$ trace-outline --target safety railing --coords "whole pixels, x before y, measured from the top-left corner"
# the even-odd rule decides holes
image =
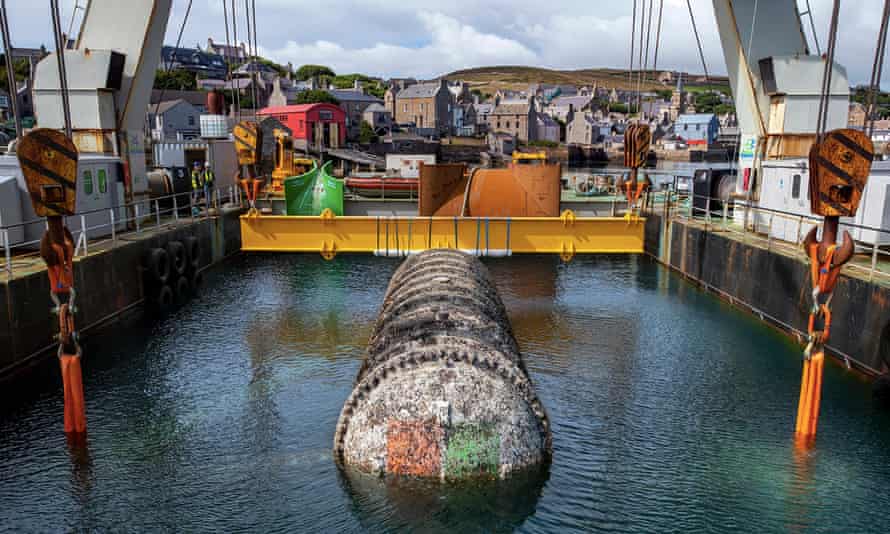
[[[701,225],[705,230],[729,234],[739,241],[758,245],[770,250],[776,249],[793,254],[805,254],[802,247],[803,241],[812,227],[822,227],[822,218],[813,215],[757,206],[743,199],[724,200],[713,197],[694,194],[691,188],[687,190],[672,190],[665,192],[660,202],[647,203],[647,211],[661,214],[669,220],[680,220]],[[853,259],[843,269],[865,276],[869,281],[879,278],[890,280],[890,229],[861,225],[841,219],[840,230],[849,231],[854,240],[856,253]],[[864,233],[870,234],[863,238]]]
[[[201,191],[196,195],[191,192],[172,194],[79,212],[63,218],[66,226],[70,229],[75,241],[75,257],[87,255],[91,249],[107,244],[115,244],[128,236],[136,235],[149,230],[171,227],[183,221],[191,221],[211,217],[207,208],[222,207],[225,201],[230,205],[243,206],[241,189],[233,185],[222,189],[214,189],[209,206]],[[0,242],[3,248],[3,257],[0,261],[0,269],[9,278],[13,277],[16,266],[25,269],[42,262],[39,253],[40,238],[26,239],[36,226],[42,238],[42,229],[46,229],[46,220],[42,218],[12,224],[4,225],[0,213]],[[13,234],[21,233],[22,238],[13,243]]]

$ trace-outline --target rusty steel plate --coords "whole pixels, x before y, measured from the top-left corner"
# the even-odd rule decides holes
[[[810,151],[810,185],[809,196],[813,213],[823,216],[855,216],[861,197],[869,175],[874,154],[873,144],[864,132],[852,129],[838,129],[827,133],[822,141],[814,144]]]
[[[418,216],[459,216],[462,209],[467,182],[466,169],[466,164],[424,164],[420,166]]]
[[[16,149],[18,159],[20,163],[33,207],[37,216],[41,217],[74,214],[75,208],[78,152],[73,142],[62,132],[46,128],[33,130],[22,138]]]
[[[233,135],[239,164],[244,165],[252,165],[257,164],[261,161],[262,139],[262,131],[256,122],[252,121],[240,121],[233,129]]]

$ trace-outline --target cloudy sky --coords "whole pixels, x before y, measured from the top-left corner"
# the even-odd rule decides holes
[[[326,64],[339,73],[359,72],[381,76],[410,76],[428,78],[462,68],[490,65],[530,65],[556,68],[627,67],[633,0],[452,0],[448,1],[414,0],[256,0],[260,53],[280,62]],[[868,82],[883,2],[879,0],[847,0],[842,2],[837,59],[848,68],[851,83]],[[659,67],[702,72],[685,0],[664,0],[664,17]],[[13,46],[52,44],[48,0],[8,0]],[[182,42],[184,46],[204,45],[208,36],[224,42],[222,0],[194,0]],[[693,8],[703,41],[708,69],[716,74],[725,72],[710,0],[692,0]],[[830,0],[810,0],[820,41],[824,46],[830,14]],[[173,0],[173,12],[168,26],[167,43],[174,43],[189,0]],[[62,0],[64,25],[70,20],[76,0]],[[243,34],[244,0],[235,0],[239,21],[239,41]],[[890,83],[890,68],[886,68],[884,80]]]

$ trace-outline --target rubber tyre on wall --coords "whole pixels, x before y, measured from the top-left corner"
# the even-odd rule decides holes
[[[147,252],[145,260],[145,266],[148,279],[152,282],[163,285],[167,282],[170,270],[169,259],[166,250],[159,248],[153,248]]]
[[[188,236],[183,239],[183,242],[188,260],[187,260],[192,269],[196,270],[200,267],[201,259],[201,247],[200,240],[193,236]]]
[[[166,248],[168,259],[170,264],[171,274],[180,276],[184,274],[189,264],[185,246],[180,241],[171,241],[167,243]]]
[[[199,271],[195,271],[189,278],[189,284],[191,292],[193,296],[199,294],[204,282],[203,273]]]
[[[151,309],[158,313],[164,313],[170,310],[174,302],[174,294],[169,285],[163,284],[158,286],[152,293],[146,295],[146,299]]]
[[[189,280],[186,276],[181,276],[176,279],[174,287],[175,301],[177,305],[184,305],[189,299],[191,295],[191,288]]]

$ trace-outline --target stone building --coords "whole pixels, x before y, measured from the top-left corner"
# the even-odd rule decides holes
[[[392,115],[380,102],[370,104],[364,111],[362,116],[363,120],[369,124],[376,131],[382,131],[389,130],[392,125]]]
[[[863,104],[856,102],[851,102],[849,108],[848,126],[852,128],[864,129],[866,122],[866,110]]]
[[[533,103],[524,104],[498,104],[491,113],[486,116],[488,132],[506,133],[514,136],[522,142],[537,140],[537,113]]]
[[[332,89],[327,91],[339,101],[339,105],[346,115],[347,140],[354,140],[358,138],[359,134],[364,112],[373,104],[384,104],[379,98],[367,94],[357,85],[352,89],[343,89],[345,90]]]
[[[395,98],[395,120],[398,125],[412,125],[418,135],[431,136],[438,136],[450,134],[452,119],[452,95],[448,88],[446,79],[435,82],[417,84],[409,86],[399,91]]]

